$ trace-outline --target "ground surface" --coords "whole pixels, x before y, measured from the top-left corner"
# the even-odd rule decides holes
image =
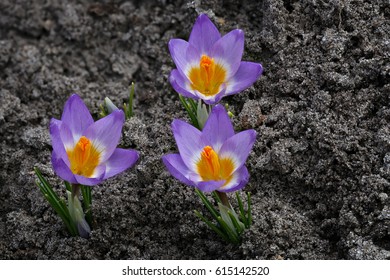
[[[249,1],[122,1],[116,0],[101,4],[93,1],[27,0],[0,0],[0,259],[318,259],[390,259],[390,34],[390,1],[293,1],[271,0]],[[223,33],[239,27],[245,31],[246,38],[244,59],[263,63],[265,73],[256,84],[241,94],[226,99],[235,115],[234,124],[237,131],[254,127],[259,136],[247,164],[252,177],[246,189],[253,193],[254,226],[244,234],[241,246],[226,245],[193,215],[193,209],[204,209],[192,189],[183,185],[169,175],[160,159],[163,154],[177,151],[169,126],[173,118],[187,118],[166,78],[174,66],[166,46],[170,38],[187,38],[198,13],[206,12]],[[142,156],[134,168],[93,188],[93,208],[96,225],[89,240],[70,237],[59,219],[45,201],[34,183],[33,166],[39,167],[60,192],[64,192],[61,182],[53,173],[50,162],[51,146],[47,127],[51,117],[60,118],[64,103],[73,91],[79,93],[96,118],[103,98],[108,96],[116,103],[125,102],[127,87],[131,81],[136,81],[135,117],[125,124],[121,146],[139,150]]]

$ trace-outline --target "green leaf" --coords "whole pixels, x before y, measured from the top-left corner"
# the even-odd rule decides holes
[[[194,210],[195,215],[197,216],[204,222],[214,231],[223,239],[228,242],[229,242],[229,237],[216,226],[206,218],[199,212],[196,210]]]
[[[240,240],[239,239],[238,235],[233,231],[232,230],[222,218],[220,215],[218,218],[218,221],[221,226],[229,237],[229,240],[233,243],[238,244]]]
[[[248,224],[247,228],[249,228],[251,226],[252,222],[251,206],[251,193],[249,192],[247,193],[248,205],[248,216],[247,221],[248,219]]]
[[[218,203],[218,205],[220,216],[227,225],[232,232],[236,235],[238,235],[238,233],[236,231],[232,221],[228,213],[231,209],[228,207],[220,203]]]
[[[130,119],[133,115],[133,103],[135,92],[135,84],[136,83],[132,82],[130,87],[129,88],[129,101],[128,105],[125,106],[125,111],[126,119]]]
[[[91,208],[92,200],[91,187],[89,186],[80,185],[81,191],[83,198],[83,204],[85,212],[85,216],[86,220],[91,227],[92,227],[92,220],[93,222],[92,216],[92,212]]]
[[[228,214],[239,236],[240,236],[243,231],[244,231],[245,227],[245,225],[241,222],[239,221],[237,216],[235,216],[232,212],[228,211]]]
[[[198,107],[196,103],[193,99],[189,98],[187,100],[190,105],[192,109],[192,111],[196,116],[197,112],[197,107]]]
[[[67,191],[71,192],[71,188],[72,190],[71,185],[69,182],[65,181],[64,182],[65,186]]]
[[[195,127],[199,129],[199,126],[196,115],[196,110],[194,114],[194,112],[191,107],[193,106],[191,105],[189,105],[186,100],[183,96],[179,95],[179,98],[181,102],[186,110],[190,118],[192,123]],[[191,100],[190,98],[189,100]]]
[[[213,191],[212,194],[216,202],[219,203],[223,204],[222,201],[216,192],[217,191]]]
[[[215,209],[211,203],[203,193],[203,192],[195,188],[195,191],[198,196],[199,196],[206,207],[215,219],[218,220],[219,215],[218,214],[217,210]]]
[[[42,193],[46,199],[55,211],[58,214],[65,224],[65,225],[72,236],[78,235],[78,232],[70,216],[68,209],[64,200],[59,198],[57,194],[53,190],[51,186],[43,176],[38,168],[34,168],[35,173],[39,179],[36,183]]]
[[[237,191],[236,193],[236,197],[237,199],[240,212],[240,216],[243,223],[244,223],[245,227],[248,227],[248,221],[246,217],[245,211],[243,205],[240,195],[239,195]]]

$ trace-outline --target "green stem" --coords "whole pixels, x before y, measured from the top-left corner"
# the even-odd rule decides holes
[[[71,192],[72,194],[72,198],[77,197],[77,199],[80,193],[80,185],[78,184],[72,184],[72,188]]]
[[[227,196],[226,193],[222,192],[216,191],[216,193],[220,199],[223,205],[224,205],[229,208],[231,208],[231,205],[230,204]]]

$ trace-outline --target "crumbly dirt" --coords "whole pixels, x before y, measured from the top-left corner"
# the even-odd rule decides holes
[[[24,0],[0,0],[0,259],[390,259],[390,5],[388,0],[368,1],[290,1],[274,0],[244,1],[223,0],[203,1],[118,1]],[[236,131],[252,128],[258,132],[258,138],[247,164],[251,178],[246,190],[252,192],[254,225],[244,234],[241,246],[235,246],[224,243],[194,216],[193,209],[205,210],[193,190],[171,177],[162,164],[161,156],[177,149],[169,126],[174,118],[188,119],[168,81],[169,72],[174,66],[166,45],[171,38],[187,39],[198,13],[207,13],[223,34],[235,28],[243,28],[246,37],[244,59],[263,63],[264,75],[250,88],[238,95],[223,99],[234,113],[234,124]],[[134,168],[93,188],[93,211],[95,222],[90,240],[71,237],[60,220],[44,199],[35,184],[34,166],[39,167],[59,193],[64,194],[64,187],[53,171],[50,163],[51,147],[48,126],[51,117],[60,118],[65,100],[74,92],[79,93],[96,119],[103,99],[108,96],[117,104],[125,102],[128,94],[127,87],[132,81],[136,82],[135,117],[125,123],[121,146],[140,150],[141,158]]]

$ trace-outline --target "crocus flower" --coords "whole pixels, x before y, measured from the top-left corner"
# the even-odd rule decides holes
[[[170,75],[170,83],[177,92],[183,96],[195,99],[201,99],[208,104],[215,104],[224,96],[235,94],[249,87],[258,79],[262,72],[262,68],[261,64],[251,62],[241,61],[244,47],[244,31],[237,29],[232,31],[222,37],[216,27],[205,14],[201,14],[197,19],[194,25],[188,42],[181,39],[172,39],[169,43],[169,50],[177,68],[173,70]]]
[[[52,165],[57,175],[63,179],[73,184],[79,184],[91,186],[98,184],[104,180],[117,174],[131,167],[137,160],[139,156],[136,151],[116,148],[120,139],[122,127],[125,119],[123,111],[117,109],[109,115],[95,122],[84,103],[78,95],[74,94],[67,101],[65,105],[61,120],[51,119],[50,126],[50,133],[53,147],[52,158]]]
[[[197,188],[205,192],[217,190],[221,192],[231,192],[243,188],[247,183],[249,179],[249,174],[247,169],[244,164],[250,152],[256,138],[256,132],[253,130],[248,130],[235,134],[232,124],[227,113],[222,105],[216,105],[213,109],[202,131],[200,131],[188,123],[178,120],[174,120],[172,124],[173,133],[179,150],[179,154],[168,154],[163,157],[163,162],[172,175],[177,179],[183,183]]]

